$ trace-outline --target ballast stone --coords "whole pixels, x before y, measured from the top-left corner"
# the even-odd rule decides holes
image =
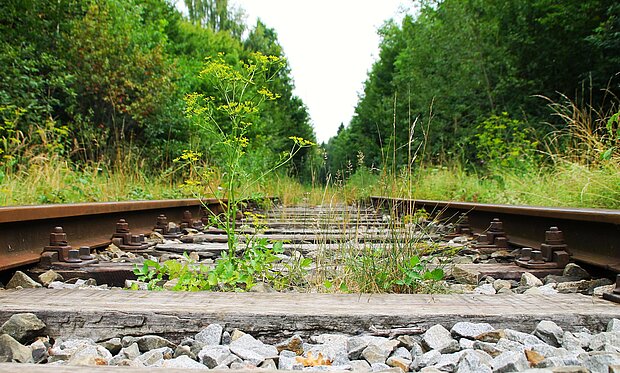
[[[208,367],[196,361],[185,355],[182,355],[175,358],[169,360],[165,360],[162,365],[162,368],[169,368],[186,369],[207,370]]]
[[[561,344],[564,332],[554,321],[544,320],[539,322],[533,334],[544,342],[550,345],[558,348]]]
[[[458,342],[452,338],[450,332],[441,325],[434,325],[425,332],[422,338],[422,343],[427,350],[436,350],[443,354],[448,353],[455,352],[460,349]]]
[[[456,322],[450,331],[451,335],[457,338],[462,337],[472,339],[484,333],[489,332],[494,330],[494,327],[487,323]]]
[[[14,362],[27,363],[31,361],[32,359],[31,349],[25,346],[20,343],[14,338],[7,334],[2,334],[0,337],[0,359],[1,359],[7,362]]]
[[[27,343],[31,341],[35,338],[43,335],[46,327],[46,324],[38,318],[35,314],[29,313],[19,313],[11,316],[0,328],[0,334],[7,334],[9,335],[21,343]]]
[[[19,287],[24,288],[40,288],[43,286],[31,278],[21,271],[16,271],[11,279],[6,286],[6,289],[15,289]]]

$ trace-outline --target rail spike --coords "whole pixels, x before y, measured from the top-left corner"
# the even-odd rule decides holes
[[[557,227],[553,226],[549,230],[545,232],[545,242],[540,245],[540,250],[529,248],[525,248],[521,249],[521,254],[519,258],[515,260],[516,264],[522,267],[530,269],[562,269],[569,263],[571,254],[564,240],[563,232]]]
[[[133,235],[129,229],[129,225],[125,219],[120,219],[116,224],[116,229],[114,233],[111,238],[111,242],[121,250],[130,252],[137,251],[142,251],[150,248],[154,244],[147,243],[144,235]]]
[[[473,245],[473,248],[485,254],[492,253],[499,250],[504,250],[508,248],[508,239],[504,230],[502,221],[498,218],[494,218],[491,222],[489,228],[487,229],[486,234],[479,235],[476,244]]]
[[[67,235],[62,227],[58,226],[53,228],[52,232],[50,234],[50,244],[44,247],[42,254],[41,252],[40,264],[45,267],[81,267],[96,263],[99,261],[90,255],[90,247],[82,247],[79,249],[75,249],[68,244]]]

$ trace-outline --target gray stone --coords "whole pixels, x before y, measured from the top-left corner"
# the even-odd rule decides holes
[[[512,285],[510,281],[501,279],[500,279],[493,281],[493,286],[496,291],[498,291],[502,289],[511,289]]]
[[[4,358],[5,361],[10,362],[15,362],[26,363],[31,361],[32,359],[31,349],[25,346],[20,343],[14,338],[7,334],[2,334],[0,337],[0,358]]]
[[[562,347],[563,347],[569,351],[578,351],[582,350],[584,346],[582,346],[581,340],[574,336],[574,334],[570,332],[564,332],[563,336],[562,337]]]
[[[541,280],[539,279],[534,275],[528,272],[524,272],[521,277],[520,284],[522,286],[532,287],[536,286],[542,286],[543,284]]]
[[[283,354],[279,356],[278,363],[278,369],[283,370],[303,370],[303,364],[297,361],[296,356],[286,356]]]
[[[492,358],[487,354],[485,359],[478,351],[470,350],[464,350],[460,357],[455,373],[491,373],[492,371],[490,364],[492,362]]]
[[[475,341],[467,338],[463,338],[459,339],[459,345],[462,351],[463,350],[470,349],[474,349],[474,347]]]
[[[257,366],[264,361],[266,357],[252,350],[237,346],[233,348],[232,343],[230,348],[233,353],[240,358],[248,363],[252,364],[253,366]]]
[[[526,358],[524,353],[520,352],[506,351],[494,358],[492,364],[493,373],[499,373],[521,371],[529,368],[529,363]]]
[[[499,355],[504,352],[504,350],[497,348],[495,343],[476,341],[474,343],[474,349],[483,351],[493,357],[495,357]]]
[[[543,320],[539,322],[534,331],[533,334],[539,338],[544,342],[552,346],[557,347],[561,345],[564,332],[555,322],[547,320]]]
[[[238,356],[234,354],[230,354],[222,363],[223,364],[218,365],[216,368],[224,366],[232,366],[232,364],[237,363],[243,362]]]
[[[228,331],[224,331],[222,334],[221,344],[224,345],[229,345],[232,341],[231,335]]]
[[[358,336],[354,336],[347,339],[347,347],[349,359],[354,360],[358,360],[362,358],[362,353],[369,343],[369,340]]]
[[[416,343],[410,350],[410,352],[413,358],[417,357],[415,356],[421,356],[423,353],[424,355],[424,350],[420,343]]]
[[[159,336],[153,335],[148,335],[139,337],[134,341],[138,344],[138,346],[141,352],[144,352],[157,349],[164,347],[172,348],[176,348],[176,345],[164,338]]]
[[[51,269],[47,271],[38,276],[39,280],[44,286],[48,287],[52,282],[59,281],[64,281],[64,280],[63,276]]]
[[[391,356],[385,361],[388,366],[393,367],[399,368],[406,372],[409,370],[409,366],[411,365],[412,361],[411,359],[406,359],[402,357],[396,356]]]
[[[120,355],[127,359],[132,360],[133,360],[139,356],[140,356],[140,350],[137,343],[134,343],[126,347],[122,348],[118,355]]]
[[[222,339],[223,327],[218,324],[211,324],[205,328],[197,334],[195,335],[194,340],[204,346],[215,346],[220,344]]]
[[[431,366],[423,368],[419,371],[422,373],[444,373],[444,372],[437,368],[433,366]]]
[[[547,284],[537,288],[539,289],[539,290],[541,294],[546,295],[554,295],[560,293],[556,290],[557,284],[553,283],[550,284]]]
[[[271,287],[263,282],[257,282],[249,291],[249,292],[258,293],[273,293],[277,291]]]
[[[525,350],[525,346],[518,342],[514,341],[505,338],[501,338],[495,346],[497,349],[503,352],[505,351],[522,352]]]
[[[391,355],[391,356],[403,358],[408,360],[412,360],[413,358],[411,353],[407,348],[403,347],[398,347]]]
[[[570,355],[567,349],[561,348],[557,348],[547,344],[541,344],[537,345],[532,345],[529,349],[541,355],[546,358],[549,357],[558,357],[562,358],[566,357]],[[576,353],[572,354],[576,356]]]
[[[433,365],[438,361],[442,354],[437,350],[432,350],[420,356],[416,356],[412,362],[411,367],[418,370],[427,366]]]
[[[448,287],[450,288],[450,293],[460,294],[473,292],[476,286],[475,285],[465,284],[452,284]]]
[[[346,365],[350,362],[348,355],[348,341],[349,337],[339,334],[322,334],[318,336],[311,337],[312,341],[319,343],[313,347],[305,350],[306,354],[311,352],[315,357],[320,353],[325,358],[331,361],[333,365]],[[391,341],[380,339],[382,340],[378,344],[382,349],[387,347],[383,345]],[[395,341],[390,342],[395,346],[400,342]],[[395,347],[393,347],[388,351],[391,352]]]
[[[383,363],[374,363],[372,364],[371,365],[371,371],[374,372],[391,372],[393,368]]]
[[[563,273],[563,276],[576,278],[580,280],[583,279],[589,279],[590,277],[589,273],[578,265],[574,263],[570,263],[565,266]]]
[[[409,350],[411,350],[417,342],[412,336],[408,335],[401,335],[396,338],[396,340],[400,342],[400,346],[404,347]]]
[[[214,368],[217,366],[222,365],[231,354],[231,352],[228,346],[219,346],[207,345],[202,348],[198,354],[198,358],[200,362],[210,368]]]
[[[272,359],[267,359],[260,364],[259,367],[260,368],[267,370],[277,370],[277,366],[274,360]]]
[[[168,358],[172,358],[173,354],[173,350],[168,347],[162,347],[160,348],[154,349],[146,352],[134,359],[134,361],[141,363],[147,366],[161,367],[163,365],[164,359]]]
[[[594,373],[607,373],[609,370],[609,366],[616,365],[620,365],[620,353],[596,352],[590,352],[587,358],[583,361],[583,366],[587,368]]]
[[[245,350],[251,351],[259,355],[263,358],[261,361],[265,359],[270,358],[277,357],[279,352],[275,346],[267,345],[248,334],[245,334],[235,340],[234,337],[230,345],[230,350],[238,356],[245,360],[247,360],[237,352]]]
[[[182,355],[169,360],[164,360],[162,367],[165,368],[191,369],[201,369],[205,370],[209,368],[206,366],[196,361],[185,355]]]
[[[620,320],[615,318],[614,318],[608,323],[607,327],[606,332],[620,332]]]
[[[591,373],[590,370],[584,367],[580,366],[570,366],[564,365],[566,366],[561,366],[553,368],[552,371],[554,373]]]
[[[438,361],[432,366],[444,372],[450,372],[454,371],[463,353],[463,351],[453,353],[449,354],[444,354],[439,357]]]
[[[247,333],[244,333],[244,332],[237,329],[234,329],[231,335],[231,339],[230,343],[233,343],[231,342],[235,341]]]
[[[579,332],[573,332],[573,335],[581,341],[581,346],[584,348],[588,348],[591,340],[593,336],[589,332],[583,331]]]
[[[451,335],[457,338],[459,337],[463,337],[472,339],[483,333],[489,332],[495,330],[490,324],[486,323],[457,322],[450,330]]]
[[[101,346],[107,349],[112,355],[116,355],[122,348],[121,338],[113,338],[106,341],[98,343]]]
[[[353,371],[356,372],[364,373],[372,371],[371,370],[371,366],[367,361],[363,360],[354,360],[349,363],[351,366]]]
[[[611,285],[606,285],[595,287],[594,287],[592,292],[594,296],[601,297],[606,293],[612,293],[615,288],[615,285],[613,284]]]
[[[493,284],[487,283],[479,286],[474,289],[473,292],[475,294],[480,294],[491,295],[496,294],[496,290],[494,289]]]
[[[172,358],[176,358],[180,356],[187,356],[194,360],[196,360],[196,356],[191,350],[190,346],[183,345],[179,345],[175,350]]]
[[[50,348],[49,339],[45,338],[38,339],[29,346],[32,352],[32,357],[35,364],[43,363],[47,362],[49,356],[48,351],[49,346]]]
[[[506,338],[506,334],[505,330],[501,329],[497,329],[492,331],[483,333],[475,337],[476,340],[483,342],[497,343],[501,338]]]
[[[582,292],[587,290],[590,285],[590,282],[586,280],[582,280],[578,281],[574,281],[568,282],[558,283],[556,289],[560,293],[577,293]]]
[[[368,345],[362,352],[362,357],[366,360],[372,365],[374,363],[385,363],[387,359],[397,347],[399,343],[397,340],[390,340],[386,338],[376,338],[378,337],[370,338],[367,337],[369,342]]]
[[[509,329],[504,329],[505,334],[507,339],[520,343],[527,347],[534,345],[541,344],[543,343],[539,338],[533,335],[526,333],[516,331]]]
[[[83,345],[75,351],[68,360],[67,365],[78,366],[88,366],[107,365],[112,358],[112,354],[107,349],[102,346],[96,345]]]
[[[530,295],[542,295],[542,292],[539,287],[531,287],[524,291],[523,294]]]
[[[449,331],[440,325],[434,325],[425,332],[422,338],[422,343],[427,350],[437,350],[441,353],[448,353],[455,352],[459,350],[459,345],[457,341],[453,339]]]
[[[46,325],[34,314],[28,313],[13,314],[0,328],[0,334],[7,334],[9,335],[21,343],[29,343],[37,337],[45,334],[44,332]]]
[[[275,345],[276,349],[280,352],[284,350],[292,351],[299,355],[303,354],[303,342],[302,338],[298,335],[293,335],[293,336],[282,342]]]
[[[14,289],[18,287],[25,288],[40,288],[43,286],[31,278],[21,271],[16,271],[14,275],[11,279],[6,286],[6,289]]]
[[[602,351],[605,345],[610,345],[620,349],[620,332],[603,332],[598,334],[597,334],[592,337],[589,343],[589,348],[593,351]]]
[[[479,281],[480,276],[480,272],[473,269],[466,268],[459,265],[455,265],[452,269],[452,275],[456,281],[462,284],[477,285]]]

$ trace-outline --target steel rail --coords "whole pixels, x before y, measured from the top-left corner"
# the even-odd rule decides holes
[[[499,218],[502,222],[510,243],[516,246],[539,248],[545,237],[545,232],[554,225],[563,231],[565,240],[572,255],[573,260],[615,272],[620,274],[620,210],[583,208],[564,208],[504,205],[408,199],[373,196],[369,200],[375,208],[385,208],[396,211],[401,214],[411,214],[417,209],[423,209],[443,220],[456,221],[462,213],[467,214],[470,225],[477,234],[486,231],[493,218]]]
[[[49,244],[49,234],[55,226],[62,226],[67,235],[69,245],[75,248],[82,246],[99,247],[107,246],[115,229],[116,222],[121,218],[127,221],[133,234],[147,233],[151,231],[159,214],[165,214],[170,221],[179,221],[187,209],[197,218],[201,210],[203,206],[217,211],[225,201],[214,199],[181,199],[179,200],[135,201],[92,203],[79,203],[73,204],[0,207],[0,271],[38,262],[44,247]]]

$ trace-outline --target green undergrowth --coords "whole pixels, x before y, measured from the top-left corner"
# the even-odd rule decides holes
[[[277,196],[286,205],[303,204],[316,205],[350,202],[374,195],[384,195],[408,198],[440,200],[453,200],[486,203],[565,207],[579,207],[620,209],[620,167],[611,163],[602,166],[592,167],[570,162],[562,162],[553,167],[542,168],[523,173],[513,173],[505,170],[492,173],[479,173],[466,170],[458,165],[423,167],[410,176],[400,174],[395,177],[379,172],[359,171],[345,182],[314,186],[302,184],[290,177],[273,175],[246,192],[242,198],[262,196]],[[9,173],[0,170],[0,205],[6,206],[61,203],[190,198],[194,195],[172,176],[160,175],[155,176],[135,170],[124,170],[104,168],[95,166],[77,168],[66,162],[57,162],[32,165],[26,169]]]

